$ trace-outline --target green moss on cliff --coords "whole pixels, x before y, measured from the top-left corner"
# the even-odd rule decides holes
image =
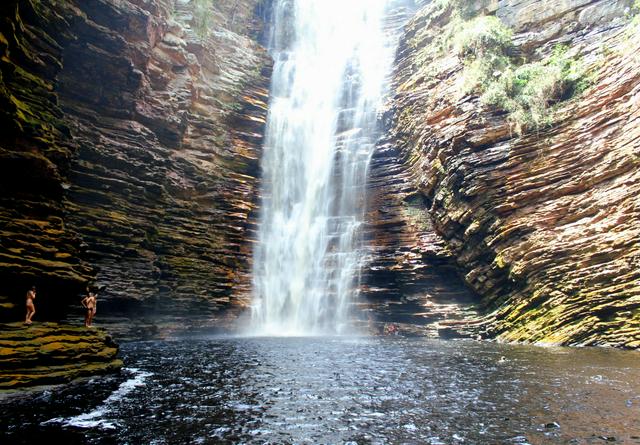
[[[425,231],[433,229],[429,215],[425,210],[423,201],[418,195],[414,195],[406,198],[403,202],[401,209],[404,219],[411,225],[417,228],[417,229]]]

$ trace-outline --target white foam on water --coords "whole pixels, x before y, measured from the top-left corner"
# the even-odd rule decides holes
[[[54,418],[41,423],[43,425],[54,423],[59,423],[66,426],[88,429],[94,428],[109,429],[116,429],[117,423],[104,418],[111,410],[114,405],[121,401],[124,397],[135,389],[144,386],[147,378],[153,375],[153,373],[142,371],[137,368],[124,368],[123,371],[132,373],[133,377],[124,382],[99,406],[90,412],[68,418]]]

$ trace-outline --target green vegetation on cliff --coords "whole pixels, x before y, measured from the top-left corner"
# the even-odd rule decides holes
[[[488,0],[471,1],[467,0],[435,0],[433,4],[436,10],[443,11],[450,9],[452,12],[454,17],[466,20],[470,19],[477,15],[479,10],[486,6],[489,2]]]
[[[430,11],[428,20],[441,23],[441,28],[426,47],[420,50],[424,73],[428,78],[437,78],[440,67],[432,61],[445,58],[447,54],[456,56],[464,66],[458,85],[460,94],[480,94],[482,103],[505,111],[516,132],[520,134],[530,129],[538,129],[553,124],[553,106],[577,96],[587,88],[592,81],[588,68],[567,45],[556,45],[551,53],[542,57],[536,54],[523,54],[513,41],[512,30],[501,22],[499,18],[489,15],[476,15],[482,12],[479,4],[474,10],[468,3],[457,0],[441,0],[434,3]],[[415,38],[415,42],[424,41],[424,36],[419,33]]]
[[[213,13],[212,10],[212,0],[193,0],[193,29],[200,38],[205,38],[209,34],[209,30],[211,26]]]
[[[640,29],[640,0],[636,0],[630,10],[631,24],[630,29],[631,27],[631,34],[632,34]]]
[[[512,46],[512,31],[503,25],[498,18],[491,16],[481,16],[471,20],[453,25],[458,28],[452,38],[452,48],[454,52],[465,64],[462,89],[464,93],[470,93],[476,90],[484,91],[492,83],[513,66],[513,62],[509,56]]]
[[[553,124],[553,105],[576,96],[583,92],[590,84],[591,80],[588,74],[586,66],[579,60],[569,55],[566,46],[557,46],[549,57],[519,66],[508,66],[498,76],[485,82],[482,86],[482,102],[488,105],[492,105],[509,112],[509,118],[515,125],[516,131],[520,133],[527,128],[538,128]]]
[[[557,45],[549,56],[531,61],[512,55],[516,52],[513,47],[511,30],[497,18],[492,16],[480,16],[463,23],[454,25],[458,30],[453,37],[453,50],[465,64],[462,89],[464,93],[479,92],[483,103],[507,111],[516,131],[520,133],[528,129],[549,126],[553,121],[553,105],[576,96],[586,89],[591,82],[586,66],[576,57],[570,53],[567,46]]]

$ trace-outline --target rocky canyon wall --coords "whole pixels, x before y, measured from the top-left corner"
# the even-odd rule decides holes
[[[404,28],[392,81],[392,91],[381,119],[386,128],[371,161],[365,237],[370,257],[362,276],[362,296],[381,319],[455,326],[473,318],[476,332],[503,340],[640,347],[640,27],[630,0],[439,0],[427,3]],[[255,228],[260,150],[266,113],[271,60],[257,41],[264,25],[258,0],[98,0],[2,1],[0,31],[0,247],[0,313],[14,317],[22,307],[25,288],[34,282],[41,287],[40,311],[49,315],[62,311],[90,281],[107,286],[104,296],[113,304],[145,301],[174,314],[194,309],[210,311],[248,302],[251,245]],[[458,303],[480,301],[481,324]]]
[[[630,347],[640,347],[640,34],[637,20],[630,23],[632,1],[578,1],[503,0],[476,2],[443,1],[427,4],[405,29],[394,77],[394,94],[387,114],[390,145],[380,149],[377,157],[396,156],[412,186],[402,185],[407,196],[427,215],[457,263],[468,286],[481,296],[485,334],[502,340]],[[501,82],[519,93],[515,98],[492,99],[490,86]],[[541,106],[548,113],[540,118],[533,100],[537,98],[533,78],[548,90]],[[469,78],[488,65],[497,67],[486,73],[486,87],[468,87]],[[493,42],[501,42],[502,36],[509,36],[502,53],[487,48]],[[561,88],[547,81],[556,64]],[[577,65],[585,88],[577,88]],[[474,34],[476,25],[483,23],[490,27]],[[497,20],[472,21],[483,14]]]
[[[249,217],[255,206],[259,151],[265,117],[271,61],[257,40],[263,24],[257,14],[258,1],[137,0],[125,1],[4,1],[0,34],[2,118],[1,155],[0,204],[0,274],[3,282],[12,284],[2,289],[4,308],[22,300],[25,286],[34,282],[42,286],[44,311],[72,299],[90,279],[107,286],[105,293],[111,300],[142,300],[170,294],[172,312],[181,311],[203,301],[211,311],[230,303],[233,290],[239,295],[248,287]]]
[[[460,319],[467,319],[473,316],[474,310],[470,305],[475,299],[474,293],[466,287],[457,272],[455,260],[442,238],[438,235],[424,206],[423,198],[416,189],[403,155],[389,130],[390,111],[386,111],[383,117],[387,127],[378,141],[369,165],[365,222],[363,233],[367,250],[365,265],[362,271],[360,293],[367,308],[379,321],[404,323],[403,329],[409,329],[412,324],[419,325],[418,332],[436,335],[448,326],[456,325]],[[388,15],[385,28],[389,39],[394,42],[400,37],[403,28],[419,9],[417,2],[397,2]]]

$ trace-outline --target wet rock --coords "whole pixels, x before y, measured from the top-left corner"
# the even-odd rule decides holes
[[[20,323],[0,325],[0,390],[14,389],[21,387],[67,383],[77,378],[116,372],[122,367],[122,361],[117,358],[118,347],[104,329],[89,328],[51,323],[35,323],[30,326],[24,326]]]

